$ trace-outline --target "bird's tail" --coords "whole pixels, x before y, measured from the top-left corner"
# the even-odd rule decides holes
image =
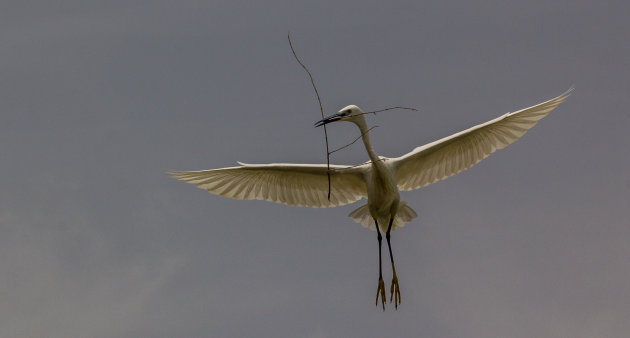
[[[367,203],[351,212],[349,215],[354,221],[371,230],[375,231],[376,229],[374,220],[371,215]],[[392,230],[397,227],[401,227],[413,219],[417,217],[417,213],[403,201],[401,201],[392,226]],[[388,226],[389,220],[379,220],[379,225],[381,229]]]

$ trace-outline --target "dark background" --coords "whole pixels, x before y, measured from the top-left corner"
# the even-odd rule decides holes
[[[176,1],[45,1],[11,2],[0,5],[0,337],[620,337],[630,332],[630,228],[626,217],[630,200],[629,152],[630,26],[628,1],[564,1]],[[421,112],[397,111],[368,117],[374,149],[385,156],[398,156],[418,146],[503,114],[552,98],[574,85],[574,94],[518,142],[458,176],[402,196],[420,217],[392,234],[402,294],[402,307],[384,312],[374,306],[377,281],[377,236],[345,216],[360,204],[331,209],[305,209],[263,202],[226,200],[167,177],[165,170],[194,170],[233,166],[236,161],[316,163],[325,162],[323,130],[311,127],[321,116],[307,76],[292,57],[285,36],[290,30],[298,54],[313,72],[328,114],[350,103],[369,110],[398,105],[419,107]],[[328,128],[332,147],[344,145],[359,135],[354,125],[337,124]],[[333,163],[356,164],[368,159],[361,143],[333,155]],[[384,275],[388,289],[391,273],[387,264]]]

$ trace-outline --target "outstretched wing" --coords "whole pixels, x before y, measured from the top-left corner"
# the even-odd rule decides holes
[[[263,200],[290,205],[318,208],[325,207],[333,207],[348,204],[367,196],[366,186],[363,174],[364,166],[354,167],[335,165],[330,165],[331,191],[330,202],[328,198],[328,178],[326,165],[312,164],[250,164],[238,163],[242,166],[200,171],[173,171],[169,172],[174,178],[193,184],[214,194],[240,200]]]
[[[501,149],[514,142],[568,97],[573,89],[571,88],[560,96],[525,109],[503,115],[490,121],[417,148],[407,154],[400,157],[391,159],[396,171],[397,186],[401,190],[414,190],[454,175],[472,166],[488,156],[496,150]]]

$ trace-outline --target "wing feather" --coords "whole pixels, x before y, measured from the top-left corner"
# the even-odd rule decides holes
[[[400,157],[391,159],[396,172],[397,185],[400,190],[413,190],[430,184],[458,173],[472,166],[488,156],[495,151],[501,149],[514,142],[523,135],[539,121],[566,99],[571,94],[572,88],[560,96],[528,108],[506,114],[487,122],[415,149],[409,153]]]
[[[193,184],[212,193],[225,197],[241,200],[263,200],[290,205],[310,207],[332,207],[352,203],[367,196],[367,192],[364,175],[367,165],[355,167],[331,165],[331,198],[328,202],[328,178],[326,165],[296,164],[249,164],[239,163],[241,166],[209,170],[195,171],[173,171],[169,172],[174,178]]]

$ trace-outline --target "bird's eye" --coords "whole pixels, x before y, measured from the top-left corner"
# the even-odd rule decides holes
[[[346,111],[345,114],[347,115],[351,114],[352,111],[350,109]]]

